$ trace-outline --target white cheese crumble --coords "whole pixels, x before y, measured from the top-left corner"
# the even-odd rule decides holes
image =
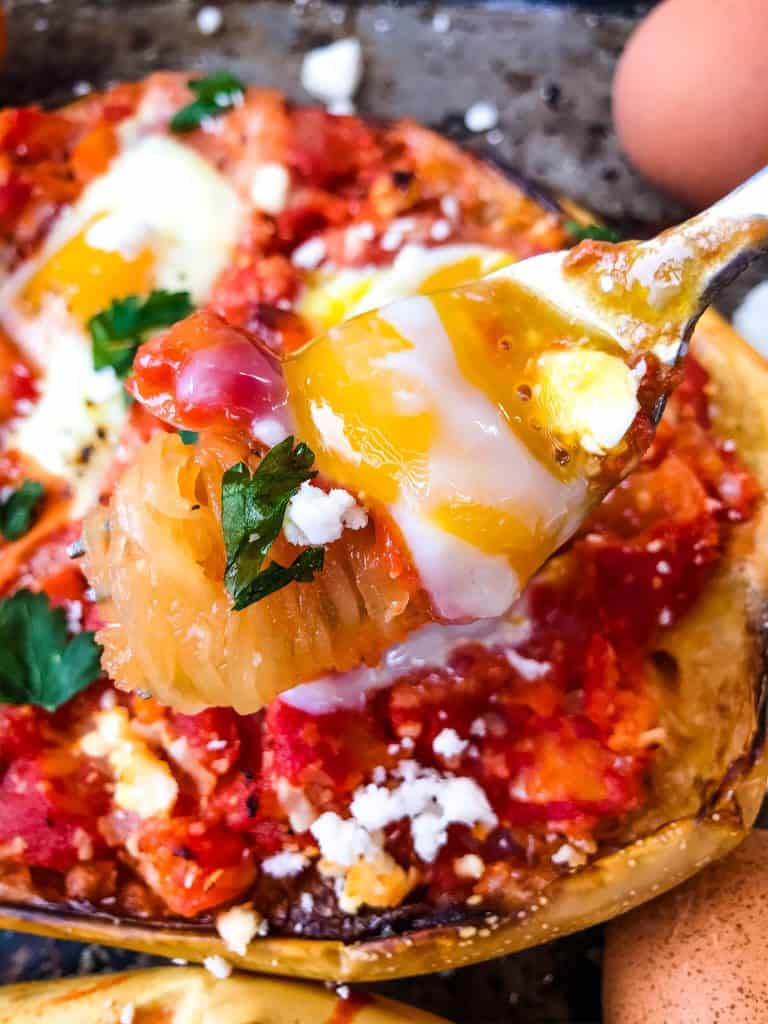
[[[563,843],[551,857],[552,864],[560,865],[564,865],[572,869],[582,866],[587,863],[587,857],[585,853],[568,843]]]
[[[344,819],[334,812],[324,812],[311,826],[310,831],[318,843],[322,857],[333,864],[343,867],[350,867],[361,857],[373,860],[381,851],[380,842],[362,825],[351,819]]]
[[[447,759],[457,757],[463,753],[468,745],[468,741],[460,738],[456,730],[452,728],[444,728],[434,739],[432,744],[433,750],[437,755]]]
[[[480,133],[494,129],[498,123],[498,109],[492,102],[480,100],[474,103],[467,109],[464,119],[467,129],[474,133]]]
[[[251,180],[250,191],[250,197],[254,205],[264,212],[274,216],[279,214],[285,209],[289,194],[291,181],[288,169],[282,164],[275,162],[265,162],[257,167]]]
[[[224,942],[228,950],[240,956],[245,956],[250,942],[258,935],[266,935],[268,928],[268,924],[252,907],[243,905],[233,907],[216,915],[216,926],[218,933]]]
[[[262,871],[271,877],[278,878],[288,878],[298,876],[306,867],[309,859],[299,852],[283,851],[264,859],[261,863]]]
[[[196,21],[197,27],[201,34],[208,36],[216,34],[221,28],[223,21],[223,16],[221,11],[217,6],[207,5],[200,8],[196,16]]]
[[[282,422],[274,417],[264,417],[252,421],[250,428],[251,433],[254,438],[271,448],[278,444],[288,436],[288,432]]]
[[[291,256],[291,260],[294,265],[302,269],[314,269],[320,265],[326,255],[326,249],[324,241],[320,238],[310,238],[294,250]]]
[[[119,1024],[133,1024],[135,1017],[135,1004],[130,1003],[123,1006],[120,1013]]]
[[[306,480],[288,504],[283,525],[284,534],[289,543],[298,546],[327,544],[339,539],[345,528],[356,530],[363,528],[367,523],[367,514],[347,491],[336,488],[327,493]]]
[[[128,713],[124,708],[118,707],[98,713],[96,717],[96,728],[81,738],[80,745],[86,756],[107,758],[116,780],[114,802],[121,809],[135,813],[141,818],[168,814],[172,808],[178,795],[178,785],[168,765],[154,754],[148,745],[132,728]]]
[[[435,221],[430,230],[430,237],[436,241],[445,241],[452,234],[452,227],[449,221],[442,219]]]
[[[218,955],[211,955],[203,959],[203,966],[215,977],[220,980],[225,980],[232,974],[232,965],[222,957]]]
[[[410,819],[410,828],[415,851],[422,860],[431,863],[447,839],[447,829],[450,824],[481,825],[491,828],[497,824],[497,819],[484,792],[474,779],[440,774],[432,769],[424,768],[413,761],[402,761],[399,768],[402,781],[392,789],[370,784],[357,790],[350,806],[352,821],[343,824],[357,824],[370,839],[370,834],[404,818]]]
[[[476,880],[481,878],[485,869],[485,864],[481,857],[474,854],[468,854],[454,859],[453,864],[454,870],[458,877]]]
[[[303,59],[300,79],[303,87],[309,95],[325,103],[336,106],[350,103],[354,96],[361,82],[363,70],[362,51],[360,41],[354,37],[348,37],[308,52]]]

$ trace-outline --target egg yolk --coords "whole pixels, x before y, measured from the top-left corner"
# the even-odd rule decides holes
[[[129,295],[146,293],[152,287],[153,252],[148,248],[142,249],[134,258],[127,258],[117,251],[110,251],[93,247],[87,241],[87,227],[62,245],[28,281],[21,295],[22,302],[37,310],[46,296],[52,293],[62,297],[73,316],[84,323],[109,305],[115,299]]]
[[[297,435],[307,440],[315,451],[326,474],[363,497],[386,503],[396,501],[401,485],[417,491],[426,484],[427,459],[436,431],[435,413],[429,408],[428,396],[422,396],[391,366],[392,358],[412,346],[387,325],[368,315],[348,321],[343,327],[343,344],[336,346],[330,337],[310,346],[297,357],[284,364],[289,395],[297,425]]]
[[[402,500],[439,531],[462,539],[484,554],[504,556],[520,578],[526,578],[560,541],[578,501],[588,505],[591,485],[599,471],[594,457],[619,448],[638,411],[637,382],[612,338],[568,317],[503,274],[453,288],[453,266],[422,282],[424,291],[447,281],[449,290],[405,300],[375,312],[360,315],[325,333],[284,364],[292,409],[299,434],[314,449],[320,470],[359,495],[391,506]]]

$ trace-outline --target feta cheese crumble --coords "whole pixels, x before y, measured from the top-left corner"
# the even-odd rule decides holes
[[[468,130],[474,133],[481,133],[494,129],[498,123],[498,109],[492,102],[480,100],[474,103],[466,110],[464,121]]]
[[[257,167],[251,180],[250,191],[250,198],[256,207],[266,213],[274,216],[279,214],[285,209],[291,185],[289,172],[285,166],[276,162],[265,162]]]
[[[481,878],[485,869],[485,864],[481,857],[474,854],[468,854],[457,858],[453,862],[453,868],[458,877],[476,880]]]
[[[317,268],[326,256],[326,249],[324,241],[320,238],[310,238],[294,250],[291,256],[291,261],[295,267],[311,270]]]
[[[350,867],[361,857],[375,858],[379,853],[381,848],[380,843],[364,826],[351,819],[344,819],[334,812],[324,812],[311,826],[310,831],[318,843],[322,857],[331,863],[343,867]]]
[[[311,51],[306,54],[303,60],[300,79],[302,86],[309,95],[339,110],[339,105],[351,107],[351,102],[361,82],[363,69],[361,44],[356,37],[347,37]]]
[[[460,738],[456,730],[451,728],[444,728],[433,740],[433,750],[437,755],[447,759],[457,757],[462,754],[468,745],[468,741]]]
[[[585,865],[587,861],[587,857],[585,853],[568,843],[563,843],[551,857],[552,864],[566,866],[572,869]]]
[[[284,534],[289,543],[298,546],[327,544],[339,539],[345,527],[356,531],[367,525],[367,514],[347,491],[336,488],[327,493],[306,480],[288,504],[283,526]]]
[[[350,806],[351,819],[344,820],[328,811],[312,826],[312,832],[319,841],[323,855],[336,863],[349,864],[358,856],[369,856],[380,848],[375,835],[387,825],[405,818],[410,819],[410,828],[416,854],[424,861],[431,863],[447,839],[447,829],[450,824],[481,825],[491,828],[497,824],[497,819],[482,788],[471,778],[442,775],[433,769],[424,768],[413,761],[402,761],[399,768],[401,782],[392,789],[372,784],[357,789]],[[346,861],[337,861],[331,854],[340,852],[346,855]]]
[[[220,980],[225,980],[232,974],[232,965],[222,957],[218,955],[211,955],[203,959],[203,966],[215,977]]]
[[[217,6],[207,5],[200,8],[196,16],[196,21],[197,27],[201,34],[208,36],[216,34],[220,30],[223,23],[223,16],[221,11]]]
[[[283,851],[264,859],[261,863],[262,871],[271,877],[280,878],[295,877],[303,871],[309,862],[303,854],[297,852]]]
[[[266,935],[268,928],[268,923],[254,909],[249,906],[242,905],[233,907],[216,915],[216,928],[229,951],[241,956],[245,956],[249,943],[258,935]]]
[[[136,813],[141,819],[166,814],[172,809],[178,794],[178,785],[167,763],[156,756],[146,742],[133,730],[127,711],[123,707],[99,712],[96,718],[96,728],[81,738],[80,745],[85,754],[92,757],[103,757],[107,759],[116,779],[114,802],[120,809]]]

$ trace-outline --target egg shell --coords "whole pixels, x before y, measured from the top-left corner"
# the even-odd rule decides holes
[[[667,0],[652,11],[632,35],[619,62],[614,83],[613,100],[614,117],[620,142],[632,162],[645,177],[697,210],[716,200],[768,162],[768,4],[763,0]]]
[[[768,1019],[768,832],[753,832],[735,852],[668,894],[612,922],[607,929],[603,985],[604,1024],[755,1024]]]

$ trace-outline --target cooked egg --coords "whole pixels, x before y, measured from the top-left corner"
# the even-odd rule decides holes
[[[564,347],[574,328],[553,310],[530,320],[528,292],[512,286],[501,269],[513,261],[508,254],[480,247],[447,246],[429,250],[412,245],[400,253],[389,270],[348,271],[333,278],[317,272],[303,301],[303,310],[325,334],[285,364],[290,402],[300,436],[309,443],[323,472],[367,501],[386,507],[399,528],[438,614],[449,621],[501,615],[539,563],[543,549],[556,547],[573,529],[570,514],[587,500],[584,459],[605,453],[620,443],[638,411],[637,381],[619,354],[596,349]],[[461,293],[433,291],[473,281],[492,270],[496,273]],[[415,296],[406,303],[386,304],[406,295]]]
[[[514,257],[504,251],[477,245],[448,245],[429,248],[416,244],[409,244],[400,249],[389,267],[335,270],[323,269],[309,274],[306,288],[299,302],[298,311],[308,319],[318,333],[327,329],[350,317],[364,313],[406,296],[449,288],[480,278],[512,262]]]
[[[630,159],[649,180],[694,208],[701,208],[718,199],[768,162],[768,80],[765,74],[765,54],[768,49],[768,15],[764,0],[740,0],[736,2],[703,2],[699,0],[667,0],[655,7],[631,37],[618,65],[613,92],[614,115],[619,138]]]
[[[666,1024],[749,1024],[765,1020],[768,995],[768,937],[765,926],[765,908],[768,897],[768,833],[754,831],[736,851],[676,889],[608,925],[603,978],[604,1024],[646,1024],[651,1021]]]
[[[70,208],[63,211],[40,252],[17,269],[0,291],[3,325],[41,371],[41,398],[14,426],[7,446],[22,450],[50,472],[65,477],[73,489],[73,515],[80,516],[94,503],[128,412],[121,385],[111,369],[94,370],[87,324],[91,317],[126,295],[147,295],[152,289],[187,290],[196,304],[205,300],[213,283],[230,258],[243,214],[235,190],[219,172],[188,146],[162,135],[149,135],[125,147],[103,175],[93,181]]]

